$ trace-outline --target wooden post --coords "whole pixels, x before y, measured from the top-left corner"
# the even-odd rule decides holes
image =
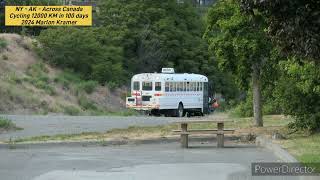
[[[219,122],[218,124],[217,122],[218,127],[217,140],[217,147],[220,148],[224,147],[224,131],[223,133],[224,128],[224,124],[223,122]]]
[[[184,148],[188,148],[188,134],[184,134],[187,133],[187,128],[188,124],[184,123],[181,123],[181,133],[182,131],[181,136],[181,147]]]

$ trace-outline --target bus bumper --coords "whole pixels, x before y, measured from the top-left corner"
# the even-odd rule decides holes
[[[159,109],[159,105],[128,105],[127,103],[126,107],[130,109],[134,109],[140,111],[146,111],[154,109]]]

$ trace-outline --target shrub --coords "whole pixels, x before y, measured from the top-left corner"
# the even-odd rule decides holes
[[[111,90],[114,90],[118,87],[120,86],[116,83],[111,81],[112,82],[108,82],[106,83],[107,87]]]
[[[79,115],[80,113],[80,109],[78,107],[71,105],[70,106],[66,106],[64,107],[64,111],[66,114],[74,116],[75,115]]]
[[[5,48],[6,48],[8,44],[6,40],[2,38],[0,38],[0,51]]]
[[[18,75],[16,73],[12,72],[8,74],[8,82],[15,84],[21,84],[22,83],[22,79],[18,77]]]
[[[82,96],[79,97],[78,101],[80,106],[86,110],[96,110],[98,109],[94,103],[89,100],[89,99],[82,95]]]
[[[94,91],[98,84],[96,81],[83,81],[79,83],[76,87],[76,91],[77,93],[85,91],[83,92],[85,92],[89,94],[90,94]]]
[[[7,55],[3,54],[2,57],[3,60],[8,60],[9,59]]]
[[[43,76],[47,74],[46,73],[50,72],[49,71],[45,66],[45,64],[41,62],[37,63],[36,63],[29,66],[27,70],[27,74],[33,77]]]
[[[7,119],[3,117],[0,117],[0,128],[7,130],[13,129],[16,130],[20,130],[23,128],[19,128],[13,123],[12,122],[12,121]]]
[[[283,62],[280,64],[282,68],[282,74],[277,86],[274,92],[277,102],[282,107],[285,114],[293,116],[295,120],[290,126],[291,128],[298,129],[305,129],[311,132],[320,131],[320,72],[319,67],[316,63],[312,62],[307,62],[303,63],[299,62],[294,59],[292,59],[287,62]]]

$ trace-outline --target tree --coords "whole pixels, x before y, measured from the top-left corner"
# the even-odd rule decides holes
[[[98,21],[100,28],[99,39],[102,43],[107,42],[111,42],[119,46],[123,47],[124,55],[124,68],[129,76],[136,73],[149,72],[155,72],[161,70],[162,67],[174,67],[177,72],[187,72],[204,74],[208,76],[211,83],[211,95],[213,92],[221,92],[227,99],[231,99],[236,96],[237,90],[234,86],[234,82],[231,75],[220,71],[216,66],[215,59],[210,57],[207,50],[208,46],[207,42],[202,37],[205,29],[203,18],[197,13],[197,9],[193,6],[194,0],[183,1],[185,3],[177,3],[177,0],[164,0],[160,1],[148,0],[133,0],[129,1],[123,0],[106,0],[100,2],[99,6]]]
[[[305,1],[301,0],[282,0],[278,1],[270,0],[259,1],[253,0],[241,0],[241,6],[244,11],[248,13],[251,13],[258,10],[267,20],[267,25],[268,33],[273,40],[287,56],[298,56],[303,59],[308,60],[320,61],[320,25],[319,21],[320,13],[320,4],[319,0],[309,0]]]
[[[241,0],[241,6],[243,11],[249,14],[255,12],[263,15],[267,20],[267,29],[268,34],[280,50],[284,56],[279,66],[280,77],[275,87],[273,95],[285,114],[293,116],[295,120],[290,127],[298,129],[306,129],[312,132],[319,131],[320,127],[320,117],[319,113],[320,105],[320,86],[320,72],[319,68],[320,58],[320,24],[319,22],[320,14],[319,10],[320,6],[320,2],[316,0],[301,1],[297,0],[293,1],[289,0],[274,1],[270,0],[261,1],[247,0]]]
[[[208,61],[208,57],[206,47],[206,43],[201,36],[203,32],[203,26],[201,18],[197,13],[195,8],[189,3],[178,4],[176,0],[165,0],[161,1],[145,0],[134,0],[130,1],[120,0],[107,0],[100,3],[99,8],[100,10],[98,14],[99,24],[104,28],[106,33],[101,34],[109,33],[114,34],[113,40],[124,48],[125,59],[124,68],[130,72],[134,73],[159,71],[161,67],[170,66],[174,66],[179,73],[186,70],[196,73],[200,71],[201,62]],[[105,38],[101,35],[101,39]]]
[[[280,78],[274,91],[274,95],[276,98],[276,100],[283,109],[285,114],[293,116],[295,121],[289,125],[290,127],[296,129],[305,129],[311,132],[315,132],[320,130],[320,71],[318,67],[315,62],[309,61],[302,62],[294,58],[290,58],[286,61],[282,61],[280,64],[282,74]]]
[[[107,82],[114,82],[118,84],[122,83],[123,79],[123,71],[122,67],[123,57],[122,48],[108,44],[101,44],[96,38],[98,31],[94,28],[79,28],[68,27],[64,28],[55,28],[43,30],[38,38],[41,44],[41,54],[44,59],[54,65],[64,68],[72,69],[74,71],[82,75],[83,78],[96,80],[103,84]]]
[[[270,43],[263,30],[266,27],[264,19],[261,15],[257,14],[247,15],[242,13],[239,4],[233,0],[221,0],[211,8],[209,10],[207,17],[207,27],[205,37],[209,43],[209,49],[217,59],[219,64],[219,67],[226,71],[230,71],[237,77],[238,83],[242,88],[247,89],[250,83],[250,77],[251,81],[253,94],[253,108],[255,123],[256,126],[263,126],[262,113],[261,81],[261,70],[263,66],[269,63],[269,59],[272,46]]]

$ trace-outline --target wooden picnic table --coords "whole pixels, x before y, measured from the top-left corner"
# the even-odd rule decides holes
[[[233,133],[234,131],[234,129],[224,129],[224,123],[229,122],[233,122],[232,120],[220,119],[215,119],[211,120],[186,120],[176,121],[175,123],[181,124],[180,125],[181,129],[179,130],[174,130],[173,132],[180,134],[181,140],[180,138],[181,144],[181,146],[184,148],[188,148],[188,136],[194,134],[217,134],[217,147],[221,148],[224,147],[224,134],[227,133]],[[217,125],[217,129],[188,129],[188,124],[195,124],[198,123],[216,123]]]

